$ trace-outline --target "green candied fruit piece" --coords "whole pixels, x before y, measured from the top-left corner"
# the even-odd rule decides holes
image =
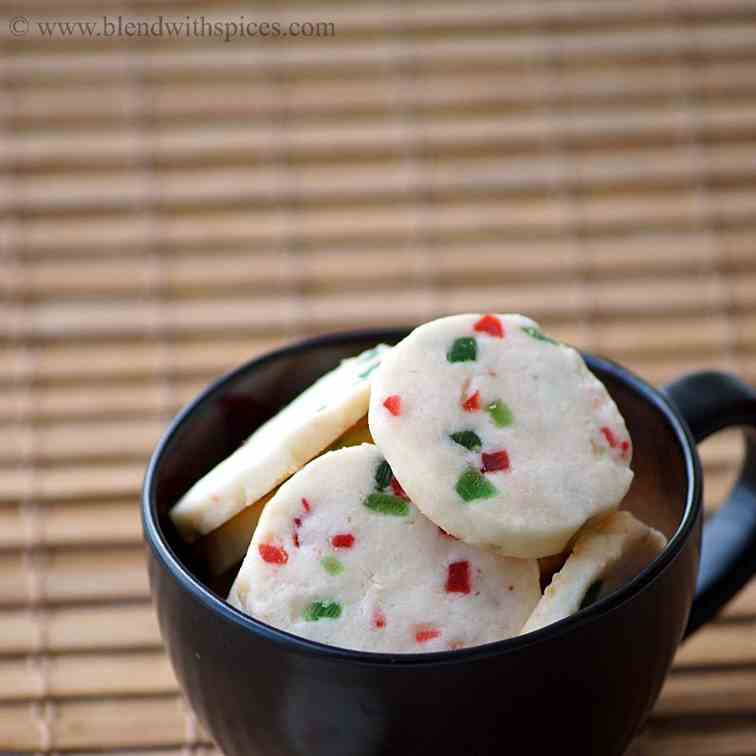
[[[360,373],[358,377],[363,380],[368,378],[373,371],[380,365],[380,361],[377,361],[365,370],[364,372]]]
[[[326,571],[331,575],[338,575],[344,571],[344,566],[338,559],[332,556],[326,556],[321,560],[321,564]]]
[[[596,580],[589,586],[579,607],[579,610],[585,609],[597,601],[603,585],[601,580]]]
[[[361,361],[366,361],[376,356],[379,352],[379,347],[377,346],[373,348],[366,351],[359,355],[358,359]]]
[[[496,400],[487,406],[486,410],[494,423],[498,427],[505,427],[510,426],[513,422],[513,416],[511,411],[507,404],[500,400]]]
[[[537,328],[530,326],[523,326],[521,330],[532,338],[538,340],[552,344],[557,345],[559,342],[547,336],[541,331]]]
[[[467,430],[468,431],[461,431],[450,434],[450,438],[456,443],[472,451],[476,451],[480,449],[482,445],[481,439],[475,432]]]
[[[385,489],[390,483],[393,476],[392,470],[388,462],[384,460],[378,466],[376,470],[375,477],[376,486],[380,490]]]
[[[321,619],[336,619],[340,617],[342,612],[341,604],[334,601],[314,601],[305,609],[303,617],[307,621],[317,621]]]
[[[409,507],[407,501],[397,496],[383,493],[372,493],[366,497],[363,503],[365,507],[377,513],[393,516],[406,516],[409,512]]]
[[[455,490],[465,502],[480,499],[490,498],[496,495],[498,491],[495,486],[475,469],[469,467],[460,477],[456,485]]]
[[[470,361],[475,361],[477,358],[477,344],[475,339],[471,337],[460,337],[454,341],[451,348],[447,354],[447,358],[450,363]]]

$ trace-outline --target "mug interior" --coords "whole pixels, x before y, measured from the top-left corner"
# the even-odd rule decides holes
[[[336,366],[340,360],[380,343],[395,343],[406,334],[403,330],[375,333],[346,334],[320,338],[285,349],[249,363],[216,382],[182,411],[160,444],[151,465],[145,510],[157,533],[181,568],[219,599],[224,601],[239,565],[219,577],[210,577],[179,537],[168,515],[173,505],[192,484],[238,447],[252,431],[293,399],[322,374]],[[633,443],[634,480],[622,506],[665,534],[669,541],[680,530],[687,515],[692,518],[692,452],[683,442],[685,432],[658,394],[646,384],[612,363],[586,356],[589,366],[605,385],[625,418]]]

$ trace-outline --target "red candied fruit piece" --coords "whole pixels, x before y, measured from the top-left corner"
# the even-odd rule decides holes
[[[288,554],[284,548],[268,544],[259,544],[258,549],[261,557],[266,563],[281,565],[285,564],[288,560]]]
[[[611,448],[616,448],[618,445],[618,441],[615,435],[610,428],[603,426],[600,430],[604,436],[607,442]]]
[[[415,638],[417,643],[420,644],[434,639],[440,637],[441,633],[438,629],[432,628],[419,629],[421,630],[416,631]]]
[[[497,317],[487,314],[480,318],[474,325],[474,330],[478,332],[484,332],[496,338],[503,338],[505,334],[503,326],[501,322]]]
[[[505,471],[510,469],[510,462],[508,454],[506,450],[495,451],[497,452],[486,453],[482,453],[481,458],[482,463],[481,468],[481,472],[486,473],[486,472]]]
[[[476,411],[480,410],[480,392],[475,390],[475,393],[468,397],[462,404],[463,410],[469,412]]]
[[[410,500],[408,496],[396,478],[392,476],[390,483],[391,489],[394,495],[406,500]]]
[[[302,498],[302,505],[305,512],[309,512],[311,508],[311,506],[309,502],[306,498]]]
[[[373,615],[373,626],[377,629],[383,629],[386,624],[386,619],[384,614],[380,609],[376,609]]]
[[[437,526],[440,533],[442,537],[447,538],[453,540],[460,540],[457,538],[453,535],[449,533],[439,526]]]
[[[458,593],[469,594],[471,590],[470,579],[470,567],[469,562],[465,560],[452,563],[448,566],[448,572],[446,584],[446,593]]]
[[[343,548],[347,549],[352,548],[356,538],[351,533],[335,534],[331,539],[331,543],[334,548]]]
[[[401,399],[399,395],[391,395],[383,402],[383,406],[394,416],[399,416],[401,412]]]
[[[294,528],[292,538],[295,547],[300,548],[300,541],[299,536],[297,531],[302,525],[302,521],[300,517],[294,517],[293,520]]]

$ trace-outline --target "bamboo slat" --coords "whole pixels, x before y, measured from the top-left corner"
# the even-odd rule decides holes
[[[157,623],[152,607],[147,603],[118,606],[63,606],[40,609],[0,609],[0,619],[3,625],[3,633],[0,637],[0,657],[38,652],[45,649],[54,653],[63,653],[73,651],[103,651],[154,648],[159,646]]]
[[[337,75],[344,66],[361,71],[375,71],[392,61],[413,62],[421,69],[490,69],[495,66],[520,67],[544,62],[548,51],[560,62],[569,65],[605,62],[646,65],[678,58],[688,52],[716,59],[748,55],[751,50],[753,19],[688,27],[686,35],[681,27],[666,19],[649,29],[607,30],[595,35],[592,31],[554,31],[545,39],[532,32],[530,36],[518,34],[516,30],[502,30],[498,37],[478,35],[471,39],[449,37],[414,40],[379,40],[368,46],[349,40],[340,45],[337,37],[309,45],[268,46],[262,53],[248,50],[245,56],[239,56],[233,48],[199,41],[190,53],[175,49],[144,48],[142,53],[147,77],[153,79],[161,77],[218,76],[220,71],[229,76],[259,74],[264,70],[284,73],[305,69],[310,73]],[[135,52],[112,52],[112,48],[77,54],[66,51],[42,56],[37,55],[30,38],[29,49],[9,61],[8,73],[14,80],[28,84],[39,80],[53,81],[65,78],[88,81],[128,75],[134,64]]]
[[[716,721],[707,728],[695,727],[695,721],[681,720],[689,727],[688,731],[649,726],[647,734],[641,736],[633,748],[628,752],[628,756],[683,756],[745,756],[750,750],[756,736],[756,730],[747,724],[722,720]]]
[[[124,403],[128,388],[139,383],[140,379],[159,379],[170,366],[171,373],[180,376],[204,375],[212,376],[253,357],[281,346],[283,342],[279,339],[230,336],[224,333],[211,342],[200,336],[189,334],[187,338],[168,346],[159,342],[139,340],[113,343],[81,344],[72,340],[56,344],[46,343],[37,347],[32,345],[26,348],[28,378],[38,386],[39,393],[45,395],[47,403],[39,415],[65,415],[67,408],[76,408],[69,415],[90,410],[107,414],[110,406],[128,410],[128,402]],[[126,384],[118,395],[117,390],[100,405],[92,407],[76,400],[78,384],[82,382],[91,384],[98,381]],[[11,384],[17,372],[6,360],[0,368],[0,381]],[[53,399],[50,391],[68,389],[69,393]]]
[[[654,711],[654,716],[660,718],[697,715],[747,714],[752,711],[756,705],[756,674],[753,670],[741,671],[736,669],[725,671],[707,671],[672,675],[665,685],[659,702]]]
[[[35,498],[41,501],[77,499],[92,497],[132,496],[139,490],[143,476],[144,464],[132,462],[128,463],[90,467],[80,464],[40,471],[32,477],[28,469],[0,469],[0,502],[12,502],[29,497],[33,491]]]
[[[365,163],[333,168],[318,166],[283,173],[278,166],[164,171],[158,181],[139,170],[63,174],[59,172],[34,175],[15,181],[15,192],[6,200],[10,210],[38,215],[129,210],[147,205],[164,212],[201,207],[207,209],[253,203],[259,206],[286,204],[343,204],[399,202],[421,191],[431,199],[471,194],[498,194],[543,195],[560,183],[565,190],[590,193],[669,189],[692,184],[704,169],[708,185],[734,186],[754,178],[753,143],[692,149],[687,145],[660,148],[624,146],[622,156],[593,154],[589,160],[580,152],[570,158],[554,150],[497,161],[480,148],[490,138],[490,152],[505,152],[508,144],[499,121],[460,128],[454,124],[443,123],[420,126],[419,148],[429,159],[411,163],[383,159],[378,167]],[[373,151],[380,153],[382,135],[370,130],[354,144],[354,134],[332,133],[321,136],[329,157],[335,143],[342,154],[353,148],[369,158]],[[570,147],[571,137],[567,127],[544,130],[540,138],[532,123],[524,123],[522,132],[539,147],[545,140],[556,139]],[[467,140],[479,154],[465,159],[430,160],[438,150],[448,154],[452,148],[461,152]],[[390,131],[402,151],[411,134],[403,127]],[[297,160],[297,140],[288,142],[286,158]],[[629,137],[619,134],[615,138],[627,143]],[[682,128],[687,126],[687,117],[682,117]],[[315,156],[308,146],[307,157]],[[587,135],[595,143],[596,134]],[[626,115],[619,122],[626,125]]]
[[[282,250],[272,255],[244,253],[238,249],[217,250],[215,264],[195,254],[177,255],[161,260],[158,270],[149,256],[121,260],[71,259],[30,261],[16,290],[29,304],[45,298],[78,297],[91,300],[93,295],[143,298],[157,291],[168,301],[196,297],[206,292],[219,295],[254,288],[279,291],[300,286],[317,289],[350,287],[365,288],[365,276],[397,285],[410,273],[431,275],[437,282],[452,285],[467,282],[478,282],[497,274],[517,281],[558,279],[566,273],[577,275],[587,268],[593,281],[600,282],[658,272],[684,274],[689,271],[710,272],[720,264],[728,271],[753,272],[756,268],[753,256],[747,253],[753,240],[745,235],[722,239],[727,248],[721,250],[712,234],[678,233],[643,234],[618,240],[596,239],[579,244],[550,239],[509,242],[433,246],[424,262],[421,258],[407,260],[407,245],[355,253],[356,249],[317,249],[306,255],[288,254]],[[129,269],[137,267],[141,274],[125,277]],[[432,271],[426,269],[432,257]]]
[[[138,604],[121,606],[107,605],[86,607],[62,606],[50,609],[43,614],[48,649],[59,652],[87,650],[154,648],[160,644],[156,618],[153,607],[149,603],[143,602]]]
[[[46,386],[34,391],[38,402],[35,406],[20,404],[25,389],[10,390],[4,397],[0,398],[0,416],[8,420],[31,414],[42,420],[61,420],[102,416],[111,417],[157,414],[167,406],[163,387],[144,381],[111,385],[101,384],[94,389],[69,384]],[[91,379],[93,373],[97,375],[95,365],[85,378]],[[97,350],[90,348],[90,353]],[[119,374],[120,380],[125,376]]]
[[[3,714],[3,727],[0,733],[0,746],[8,750],[26,750],[30,751],[39,748],[43,745],[42,736],[39,725],[39,720],[33,704],[22,704],[20,705],[3,705],[1,710]]]
[[[683,61],[672,59],[650,69],[608,65],[589,73],[579,67],[559,69],[558,88],[549,84],[548,71],[535,69],[513,73],[476,71],[474,76],[465,73],[427,70],[400,84],[395,78],[374,76],[367,88],[363,79],[349,70],[337,80],[327,79],[312,87],[312,70],[304,77],[280,81],[275,90],[270,80],[248,80],[243,91],[222,78],[212,81],[149,83],[149,104],[158,120],[176,128],[178,119],[192,118],[193,128],[159,132],[179,146],[182,134],[199,133],[193,125],[207,120],[214,128],[203,133],[224,133],[231,144],[234,132],[246,145],[259,134],[262,150],[276,149],[271,120],[285,114],[298,119],[371,115],[410,108],[419,113],[482,112],[525,110],[548,103],[552,107],[660,104],[689,90],[703,98],[698,109],[734,114],[735,121],[728,120],[727,128],[736,129],[737,112],[750,113],[750,102],[740,102],[754,92],[748,61],[734,60],[710,61],[689,70]],[[40,132],[72,122],[78,124],[91,122],[100,126],[140,115],[140,100],[131,81],[115,81],[107,91],[73,83],[65,94],[46,85],[31,86],[17,93],[15,111],[8,116],[20,125],[38,127]],[[232,117],[251,115],[256,117],[246,132],[232,124],[218,124],[214,118],[219,112]],[[35,132],[22,136],[21,154],[9,158],[26,163],[25,144],[35,144]],[[89,150],[86,156],[68,156],[72,161],[93,159]],[[98,140],[109,136],[99,130],[91,132]],[[53,141],[68,137],[49,134]]]
[[[162,699],[133,699],[126,704],[120,700],[82,701],[62,702],[57,704],[49,725],[50,740],[58,747],[67,749],[100,747],[113,748],[121,746],[136,747],[182,744],[192,732],[181,699],[173,697]]]
[[[40,513],[37,538],[42,545],[53,547],[83,545],[89,543],[112,544],[135,544],[141,540],[141,529],[138,519],[135,515],[133,499],[117,503],[97,502],[94,517],[91,503],[67,505],[55,502]]]
[[[750,583],[745,589],[732,600],[724,610],[723,617],[728,618],[734,618],[753,617],[756,613],[756,588]]]
[[[753,640],[753,622],[747,630],[735,625],[716,625],[710,628],[704,633],[696,634],[682,646],[676,657],[676,662],[679,667],[711,665],[730,665],[738,667],[754,663],[756,659],[756,645]]]
[[[390,296],[394,302],[393,310],[381,321],[388,325],[414,323],[427,316],[433,304],[430,290],[425,298],[417,295],[425,281],[415,289],[395,288],[315,293],[297,297],[294,293],[265,295],[252,300],[236,293],[230,294],[220,301],[207,297],[175,301],[170,308],[142,307],[139,301],[112,298],[95,304],[84,301],[47,302],[27,309],[28,318],[20,329],[22,337],[33,340],[132,338],[148,334],[158,339],[161,335],[232,333],[237,337],[245,329],[256,334],[291,332],[305,322],[311,328],[332,327],[335,320],[357,327],[375,325],[379,315],[370,307]],[[579,280],[565,284],[551,283],[504,283],[498,286],[466,285],[445,289],[443,311],[462,311],[470,309],[490,309],[503,302],[513,309],[522,309],[545,321],[561,318],[575,318],[581,311],[608,318],[715,314],[730,306],[747,312],[751,310],[756,292],[756,274],[744,275],[726,286],[720,277],[710,274],[679,275],[675,282],[655,277],[635,277],[618,280],[610,285],[587,287]]]
[[[160,650],[125,654],[52,656],[41,661],[31,658],[0,661],[0,702],[6,695],[12,700],[33,700],[50,697],[56,699],[83,697],[100,697],[138,695],[146,696],[177,692],[177,684],[167,658]]]
[[[142,537],[132,500],[121,504],[113,504],[97,501],[95,510],[92,502],[81,504],[68,504],[54,503],[49,506],[36,508],[33,526],[28,514],[19,505],[11,505],[0,508],[0,549],[7,550],[24,548],[39,544],[49,547],[80,545],[85,546],[92,543],[107,544],[136,544]]]
[[[44,577],[42,586],[43,594],[49,601],[134,598],[144,598],[147,594],[147,581],[144,566],[142,548],[119,551],[108,550],[101,553],[93,549],[87,550],[86,554],[66,553],[52,553],[46,560]]]

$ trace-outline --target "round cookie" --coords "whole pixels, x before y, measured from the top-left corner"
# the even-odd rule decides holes
[[[509,556],[533,558],[558,554],[587,519],[616,508],[631,484],[631,441],[622,417],[603,385],[594,377],[576,351],[545,336],[535,322],[522,316],[465,314],[443,318],[418,327],[386,356],[374,377],[369,412],[370,431],[409,496],[432,521],[467,543],[496,547]]]
[[[561,570],[555,574],[533,613],[522,630],[522,634],[534,631],[571,615],[598,599],[610,593],[633,578],[655,558],[666,546],[666,539],[663,534],[639,521],[630,512],[622,511],[610,514],[596,523],[586,526],[578,537],[569,556]]]
[[[436,651],[473,646],[517,635],[541,596],[537,561],[514,559],[472,547],[449,536],[424,516],[405,495],[376,445],[365,444],[327,453],[313,461],[284,483],[265,509],[228,599],[232,605],[268,624],[306,638],[344,648],[393,653]]]
[[[391,348],[382,344],[341,362],[338,367],[321,377],[288,405],[254,432],[243,445],[192,486],[171,511],[170,516],[183,539],[189,543],[214,530],[265,495],[327,447],[366,414],[369,400],[371,380],[383,356]]]

